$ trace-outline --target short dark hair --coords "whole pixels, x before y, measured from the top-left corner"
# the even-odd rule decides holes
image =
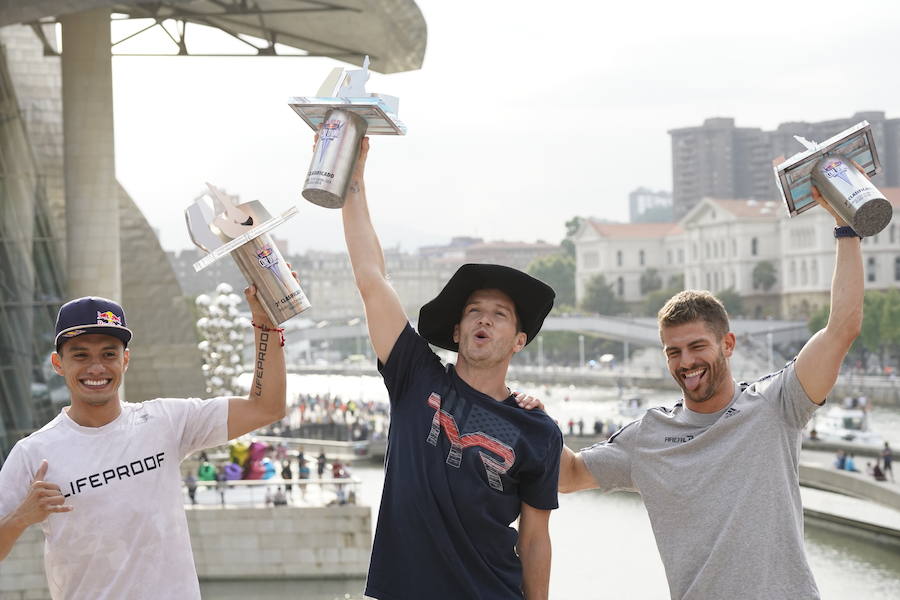
[[[709,292],[704,290],[685,290],[670,298],[658,313],[657,317],[660,330],[665,327],[680,325],[697,321],[704,321],[719,340],[726,335],[730,329],[728,315],[721,301]]]

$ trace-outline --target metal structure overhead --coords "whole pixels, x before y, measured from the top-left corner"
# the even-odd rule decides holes
[[[56,22],[59,17],[97,8],[110,8],[114,19],[147,20],[146,26],[120,40],[113,40],[113,47],[147,31],[160,27],[173,44],[173,55],[203,55],[191,51],[187,24],[216,28],[247,45],[249,55],[270,56],[326,56],[361,66],[365,54],[370,56],[370,68],[381,73],[392,73],[422,68],[427,36],[425,20],[414,0],[163,0],[152,2],[133,0],[39,0],[28,2],[17,0],[0,0],[0,26],[22,23],[31,25],[44,45],[45,53],[54,54],[56,50],[45,34],[45,26]],[[278,45],[299,49],[303,54],[279,54]]]

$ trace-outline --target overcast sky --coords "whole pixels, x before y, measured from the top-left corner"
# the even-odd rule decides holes
[[[565,221],[576,215],[627,220],[627,193],[639,186],[671,190],[670,129],[697,125],[712,116],[735,117],[738,126],[772,128],[782,121],[842,118],[861,110],[884,110],[889,117],[900,117],[900,81],[895,72],[900,49],[900,3],[875,0],[846,1],[648,2],[417,0],[428,26],[425,63],[420,71],[390,75],[372,74],[367,90],[400,96],[400,116],[410,129],[407,137],[374,137],[366,174],[371,213],[384,244],[411,250],[425,243],[443,243],[454,235],[479,235],[489,240],[560,241]],[[168,58],[118,57],[113,60],[117,175],[169,249],[189,246],[182,211],[208,180],[245,200],[258,199],[275,215],[296,203],[301,213],[275,234],[290,240],[290,251],[343,249],[339,213],[307,203],[300,195],[311,154],[312,132],[286,104],[288,96],[312,95],[337,61],[301,58]],[[139,42],[168,51],[162,39]]]

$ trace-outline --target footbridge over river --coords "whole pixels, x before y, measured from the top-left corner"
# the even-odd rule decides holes
[[[656,319],[648,317],[632,318],[597,315],[580,315],[576,316],[550,316],[545,321],[542,331],[566,331],[618,341],[638,347],[655,346],[660,343]],[[737,336],[764,344],[779,345],[805,341],[810,335],[806,322],[800,321],[733,319],[731,323],[732,330]],[[299,328],[291,332],[291,339],[303,339],[315,342],[368,336],[364,319],[355,318],[349,321],[335,322],[323,321],[311,327]]]

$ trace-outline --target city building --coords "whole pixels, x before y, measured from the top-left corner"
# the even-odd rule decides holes
[[[732,118],[709,118],[700,126],[669,130],[672,145],[673,199],[674,214],[677,220],[682,217],[704,197],[772,199],[773,184],[768,181],[774,180],[766,136],[760,128],[736,128]]]
[[[672,193],[664,190],[655,191],[644,187],[640,187],[629,193],[629,219],[630,223],[674,222],[674,215]]]
[[[625,302],[634,305],[642,301],[646,294],[640,291],[640,277],[650,268],[658,270],[664,286],[668,284],[667,276],[683,272],[684,256],[683,247],[679,253],[679,246],[682,234],[680,226],[672,223],[625,224],[600,222],[592,219],[583,219],[578,230],[571,238],[576,248],[576,304],[580,306],[584,299],[586,287],[589,281],[598,275],[603,275],[607,284],[612,285],[615,295]]]
[[[532,243],[526,242],[493,241],[473,244],[463,247],[463,263],[501,264],[525,271],[534,260],[557,253],[561,250],[560,246],[540,241]]]
[[[758,318],[778,315],[780,286],[777,275],[773,285],[767,289],[754,282],[754,271],[761,263],[768,262],[770,268],[775,268],[779,259],[779,219],[786,217],[786,209],[772,201],[742,200],[727,200],[704,198],[685,215],[679,223],[684,232],[680,247],[671,240],[666,252],[683,250],[686,259],[683,264],[685,287],[689,289],[706,289],[714,293],[732,290],[742,297],[744,316]]]
[[[586,219],[572,240],[576,248],[576,294],[579,305],[583,299],[586,282],[601,273],[618,296],[635,308],[647,298],[640,288],[640,277],[648,268],[656,269],[666,285],[675,275],[683,275],[685,288],[707,289],[717,294],[732,289],[742,300],[742,318],[804,319],[829,302],[834,259],[833,217],[823,209],[815,209],[791,219],[781,202],[704,198],[676,224],[609,224]],[[866,290],[882,290],[900,288],[900,225],[896,222],[900,208],[900,187],[883,187],[882,191],[894,207],[894,219],[885,230],[862,241]]]
[[[780,220],[780,225],[778,254],[780,258],[779,270],[782,275],[781,294],[781,314],[786,318],[805,318],[818,309],[828,304],[834,266],[834,242],[832,234],[833,217],[823,210],[815,209],[796,218]],[[900,227],[897,223],[900,210],[900,187],[884,187],[879,189],[894,206],[894,216],[887,228],[878,234],[862,239],[865,284],[866,290],[884,290],[900,288]]]
[[[404,252],[396,248],[384,249],[386,270],[410,318],[415,320],[422,305],[433,298],[461,265],[469,262],[502,264],[525,270],[533,260],[560,251],[560,246],[539,242],[485,242],[480,238],[454,238],[448,245],[424,247],[417,252]],[[313,306],[302,315],[317,322],[354,319],[363,315],[363,306],[356,287],[347,252],[310,251],[286,257],[300,277],[300,283]],[[221,259],[198,273],[194,271],[193,264],[204,255],[200,250],[188,249],[177,253],[168,253],[168,259],[186,295],[193,297],[201,293],[209,293],[223,280],[236,289],[244,287],[246,282],[232,260]],[[286,247],[281,240],[278,247]]]
[[[778,199],[778,194],[772,169],[773,161],[780,157],[788,157],[803,150],[803,146],[793,138],[797,135],[820,142],[865,119],[871,124],[883,171],[872,180],[878,187],[900,187],[900,118],[887,119],[883,111],[857,112],[848,118],[811,123],[805,122],[789,122],[780,124],[774,131],[764,131],[759,128],[736,127],[733,118],[709,118],[700,126],[673,129],[669,131],[672,147],[673,197],[675,218],[680,219],[704,197],[754,199],[764,201]]]

